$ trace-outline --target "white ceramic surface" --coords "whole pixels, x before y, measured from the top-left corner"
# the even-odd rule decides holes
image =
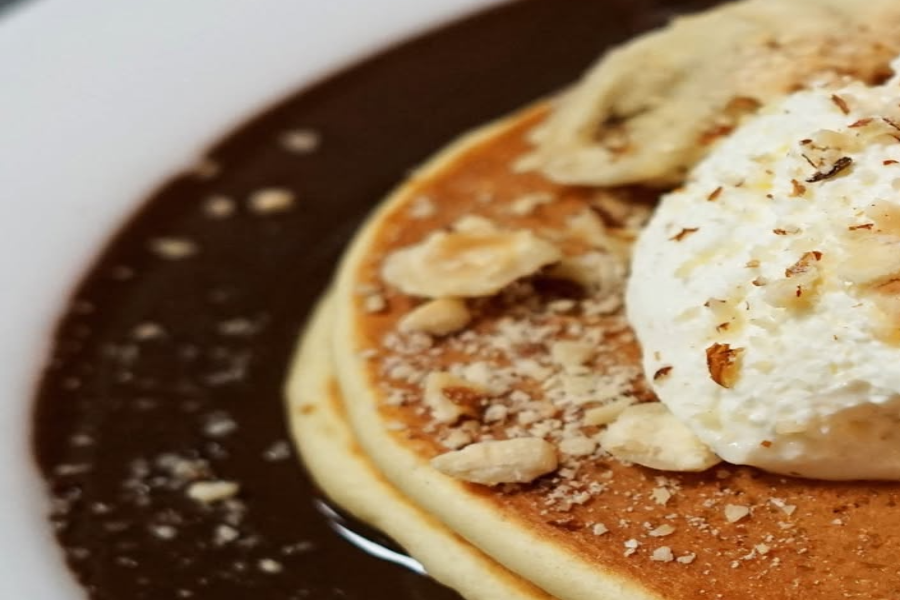
[[[111,2],[107,0],[32,0],[0,16],[0,290],[0,600],[67,600],[83,597],[64,568],[45,519],[46,502],[29,453],[29,412],[33,387],[48,349],[49,336],[68,294],[110,233],[145,194],[173,173],[191,164],[203,149],[235,125],[288,92],[387,43],[436,22],[498,0],[266,0],[154,0],[150,2]]]

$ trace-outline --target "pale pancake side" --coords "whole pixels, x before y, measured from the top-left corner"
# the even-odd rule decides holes
[[[502,567],[413,504],[389,484],[360,449],[347,422],[333,373],[330,348],[333,323],[331,303],[327,297],[320,302],[303,335],[295,357],[286,389],[289,422],[294,442],[317,485],[334,501],[356,517],[388,534],[424,565],[429,574],[439,581],[455,589],[470,600],[553,600],[551,596]]]
[[[359,270],[374,243],[383,235],[384,221],[411,199],[417,182],[436,176],[463,154],[492,139],[502,132],[533,115],[533,111],[525,111],[471,133],[446,149],[419,171],[379,208],[358,234],[341,265],[335,291],[335,326],[333,334],[336,367],[341,390],[352,426],[362,447],[388,479],[414,501],[503,565],[564,600],[660,600],[659,596],[647,590],[637,582],[599,565],[588,562],[568,548],[562,538],[548,539],[546,532],[536,528],[526,520],[505,511],[485,491],[444,476],[431,467],[427,457],[412,450],[389,431],[378,408],[381,401],[374,382],[369,378],[369,363],[360,354],[365,345],[360,333],[356,300]]]

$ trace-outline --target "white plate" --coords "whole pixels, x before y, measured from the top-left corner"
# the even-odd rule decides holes
[[[360,56],[427,25],[498,0],[288,0],[155,0],[151,2],[111,2],[107,0],[34,0],[0,17],[0,296],[0,599],[65,600],[83,597],[64,568],[46,520],[47,504],[29,452],[30,408],[33,391],[55,322],[72,288],[117,224],[160,182],[188,165],[221,135],[283,95]]]

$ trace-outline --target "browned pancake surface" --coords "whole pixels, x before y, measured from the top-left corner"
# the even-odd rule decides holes
[[[893,598],[900,595],[900,567],[894,562],[900,548],[900,486],[890,484],[820,482],[773,476],[751,468],[724,465],[701,474],[666,473],[622,464],[598,451],[592,457],[565,459],[560,471],[530,484],[490,488],[469,484],[470,491],[493,502],[510,518],[594,564],[605,565],[666,598],[797,599]],[[357,318],[371,354],[369,378],[382,392],[381,414],[402,443],[426,458],[446,452],[447,427],[434,423],[421,401],[420,381],[423,374],[459,361],[485,361],[502,370],[515,358],[546,352],[547,331],[509,352],[485,349],[484,343],[503,322],[530,320],[530,327],[550,327],[549,337],[566,337],[571,329],[600,340],[593,368],[608,373],[633,373],[639,369],[639,350],[620,310],[589,316],[591,299],[544,274],[513,286],[495,298],[471,302],[476,318],[466,331],[437,339],[397,334],[397,321],[422,301],[387,287],[380,278],[381,263],[390,252],[410,245],[468,215],[480,215],[508,228],[529,228],[547,236],[566,236],[567,219],[585,209],[601,213],[617,238],[627,241],[633,232],[615,227],[616,216],[597,208],[598,197],[605,195],[636,202],[648,196],[637,190],[599,191],[556,185],[533,173],[517,173],[513,166],[527,148],[526,133],[545,113],[536,109],[499,134],[470,148],[436,173],[411,185],[405,203],[394,210],[361,271]],[[475,441],[486,435],[500,439],[517,430],[522,409],[508,392],[501,399],[472,398],[477,411],[498,400],[510,406],[507,420],[469,427]],[[509,208],[525,194],[548,193],[555,198],[526,214],[513,214]],[[540,381],[527,377],[510,386],[541,402]],[[644,380],[632,379],[625,394],[650,400]],[[568,254],[583,251],[576,239],[557,242]],[[559,300],[575,300],[576,308],[562,311],[547,308]],[[374,289],[387,304],[374,312],[369,301]],[[542,419],[565,423],[570,414],[545,414]],[[585,427],[584,433],[591,436],[597,428]]]

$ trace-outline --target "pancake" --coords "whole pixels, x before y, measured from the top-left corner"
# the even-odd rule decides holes
[[[348,425],[333,373],[330,348],[330,335],[333,324],[330,302],[326,299],[321,302],[304,333],[286,389],[289,400],[289,420],[293,437],[315,482],[331,499],[356,517],[390,535],[420,561],[431,576],[473,600],[554,600],[549,595],[499,565],[411,503],[390,485],[360,450]]]
[[[424,167],[379,208],[359,233],[340,267],[334,298],[333,362],[349,420],[359,444],[380,472],[411,501],[507,568],[562,600],[724,598],[729,600],[887,598],[900,594],[900,573],[893,559],[900,547],[900,487],[895,484],[842,483],[796,480],[725,464],[698,474],[654,471],[615,460],[595,444],[606,413],[628,403],[653,401],[639,368],[639,350],[621,312],[621,293],[629,246],[646,211],[642,202],[654,196],[629,187],[605,190],[561,185],[513,167],[528,148],[528,132],[546,117],[546,107],[540,105],[463,138]],[[559,468],[531,482],[488,486],[464,482],[434,469],[431,459],[469,443],[519,437],[547,439],[559,453]],[[453,246],[446,232],[466,232],[470,240],[499,231],[527,248],[498,272],[495,263],[482,263],[479,277],[467,276],[441,262],[440,249]],[[469,285],[464,326],[443,321],[444,334],[428,335],[409,330],[410,314],[424,305],[422,286],[434,285],[444,297],[463,283]],[[467,382],[469,394],[456,395],[461,414],[448,417],[428,397],[429,374],[445,373]],[[493,294],[490,287],[519,272],[525,273]],[[545,241],[560,252],[553,261]],[[600,281],[584,281],[592,272]]]

